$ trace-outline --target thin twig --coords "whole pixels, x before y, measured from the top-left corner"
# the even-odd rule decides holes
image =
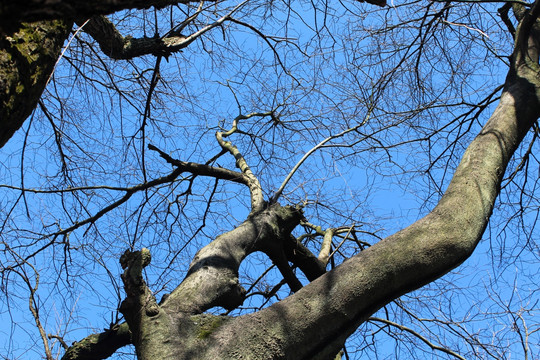
[[[339,134],[333,135],[325,139],[318,144],[307,152],[298,162],[289,173],[279,188],[272,197],[270,201],[271,204],[275,203],[281,195],[284,189],[292,177],[298,169],[310,155],[316,151],[321,148],[327,143],[332,140],[343,136],[351,132],[356,130],[363,125],[364,125],[365,121],[356,126],[343,131]]]

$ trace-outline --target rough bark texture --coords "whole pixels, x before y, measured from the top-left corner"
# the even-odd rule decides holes
[[[0,42],[0,147],[2,147],[21,126],[34,109],[46,85],[61,51],[62,46],[67,38],[72,24],[64,21],[46,21],[30,24],[23,23],[18,31],[10,36],[3,36]]]
[[[99,15],[91,17],[85,25],[82,21],[76,22],[80,25],[84,25],[83,30],[97,41],[103,53],[113,59],[130,59],[140,56],[149,54],[167,56],[188,46],[192,41],[179,33],[169,34],[165,37],[139,38],[134,38],[130,36],[123,37],[112,23],[104,16]]]
[[[434,210],[425,217],[407,228],[385,239],[314,281],[292,296],[260,312],[239,318],[226,324],[214,337],[218,346],[212,346],[205,358],[219,357],[225,359],[242,358],[307,359],[328,359],[335,355],[347,337],[374,312],[392,300],[441,276],[459,265],[472,254],[486,227],[508,162],[525,135],[540,115],[540,82],[536,39],[531,39],[526,27],[531,25],[524,22],[518,31],[514,64],[509,73],[499,105],[481,132],[467,149],[444,196]]]
[[[276,204],[264,210],[250,215],[246,221],[233,230],[218,237],[211,243],[199,251],[191,263],[187,276],[177,289],[173,291],[163,304],[164,308],[173,313],[183,312],[197,314],[215,306],[220,306],[227,309],[233,309],[242,304],[246,291],[238,284],[238,269],[243,259],[250,254],[260,250],[273,259],[279,259],[283,251],[284,244],[290,237],[290,233],[299,223],[302,217],[300,211],[292,207],[282,207]]]
[[[283,221],[289,217],[278,207],[254,215],[238,228],[218,238],[199,253],[192,264],[188,276],[171,297],[160,306],[156,320],[148,321],[148,327],[134,341],[140,359],[170,358],[181,359],[332,359],[356,328],[377,310],[392,300],[436,279],[458,266],[472,254],[485,229],[493,208],[508,162],[525,135],[540,115],[540,83],[536,40],[529,37],[531,24],[524,20],[517,32],[516,49],[499,105],[480,133],[467,149],[446,192],[431,213],[407,228],[383,240],[320,277],[284,300],[254,314],[233,318],[188,314],[203,311],[210,306],[230,306],[212,295],[219,287],[236,286],[235,278],[239,263],[249,252],[263,249],[275,233],[281,238],[284,230],[288,233],[295,222]],[[143,314],[148,304],[140,304],[138,313]],[[159,334],[147,337],[142,335],[150,333]]]
[[[127,324],[126,323],[116,326],[99,334],[93,334],[84,339],[73,344],[66,352],[62,358],[62,360],[99,360],[108,358],[119,348],[127,345],[131,343],[131,333]]]
[[[103,358],[125,343],[130,335],[139,359],[332,359],[348,337],[373,313],[397,297],[431,282],[458,266],[472,254],[488,223],[508,162],[527,132],[540,116],[540,68],[538,64],[537,18],[540,11],[540,4],[536,1],[531,10],[524,14],[516,33],[516,44],[504,90],[497,108],[480,133],[467,149],[446,192],[432,212],[407,228],[381,241],[326,274],[319,260],[291,236],[291,231],[301,222],[302,214],[297,208],[274,205],[254,212],[237,228],[220,236],[198,252],[190,266],[187,276],[169,297],[158,303],[143,280],[142,269],[150,264],[150,252],[146,250],[125,253],[121,260],[124,271],[122,277],[127,296],[121,307],[129,328],[124,324],[103,334],[90,336],[68,350],[64,359]],[[26,90],[30,97],[39,97],[48,76],[50,67],[42,71],[37,59],[55,58],[70,26],[62,21],[42,24],[29,41],[24,33],[4,40],[0,61],[3,106],[12,112],[2,116],[2,129],[11,129],[3,135],[6,139],[17,129],[34,105],[27,105],[19,118],[12,115],[19,111],[16,101],[27,101]],[[256,313],[235,318],[201,313],[216,306],[232,309],[243,303],[245,292],[238,282],[238,269],[243,258],[256,251],[263,251],[277,264],[291,288],[298,291],[284,300]],[[289,266],[289,260],[304,270],[312,282],[301,289]],[[237,176],[207,167],[203,171],[212,176]],[[53,41],[47,48],[59,49],[49,53],[37,42]],[[2,16],[17,7],[2,4]],[[62,8],[59,1],[45,1],[46,5]],[[37,1],[20,2],[24,4],[38,3],[42,8],[44,3]],[[194,164],[182,163],[196,173]],[[108,0],[111,5],[129,2]],[[130,7],[137,6],[135,1],[129,1]],[[158,2],[144,2],[145,7]],[[14,118],[23,119],[12,125]]]

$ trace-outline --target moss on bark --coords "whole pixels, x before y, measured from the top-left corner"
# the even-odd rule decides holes
[[[64,43],[68,36],[72,24],[65,21],[56,20],[31,23],[22,23],[18,31],[8,36],[4,36],[0,41],[0,147],[2,147],[21,126],[34,109],[51,75]]]

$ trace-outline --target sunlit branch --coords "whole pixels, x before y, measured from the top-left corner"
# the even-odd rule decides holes
[[[352,231],[353,233],[355,225],[353,224],[347,231],[346,235],[343,237],[341,241],[330,254],[329,253],[328,259],[332,259],[335,253],[338,252],[341,247],[344,243],[345,241],[349,239],[349,234],[350,236]]]
[[[344,243],[345,241],[350,240],[354,241],[358,245],[361,250],[371,245],[367,243],[359,241],[356,237],[355,232],[356,232],[355,225],[336,228],[329,228],[323,231],[322,227],[304,221],[300,225],[313,229],[316,234],[304,234],[298,239],[301,239],[315,235],[322,236],[323,240],[319,254],[317,258],[325,269],[329,261]],[[341,240],[337,247],[332,251],[332,241],[334,237],[339,237]],[[352,239],[348,237],[352,234]],[[372,235],[374,234],[370,233],[368,234]]]
[[[453,22],[451,22],[443,19],[440,21],[448,25],[458,26],[463,27],[469,30],[477,32],[483,36],[487,38],[490,36],[481,30],[465,24]]]
[[[334,235],[336,229],[330,228],[325,231],[324,232],[323,240],[320,252],[317,258],[325,264],[328,264],[329,257],[332,247],[332,239]]]
[[[259,181],[250,168],[245,159],[236,146],[234,146],[230,141],[226,141],[223,139],[238,131],[238,122],[253,117],[261,117],[272,116],[273,112],[267,112],[265,113],[251,113],[247,115],[238,115],[233,121],[231,129],[224,131],[220,131],[216,132],[216,138],[221,147],[235,157],[236,161],[236,165],[243,173],[247,180],[251,195],[251,211],[258,211],[263,209],[265,203],[261,185]]]

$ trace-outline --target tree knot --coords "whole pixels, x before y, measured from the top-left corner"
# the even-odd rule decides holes
[[[134,251],[126,250],[120,258],[120,263],[124,272],[122,276],[124,282],[128,282],[133,283],[140,286],[143,282],[142,271],[146,266],[150,264],[151,260],[151,256],[150,251],[146,248],[144,248],[139,251]]]

